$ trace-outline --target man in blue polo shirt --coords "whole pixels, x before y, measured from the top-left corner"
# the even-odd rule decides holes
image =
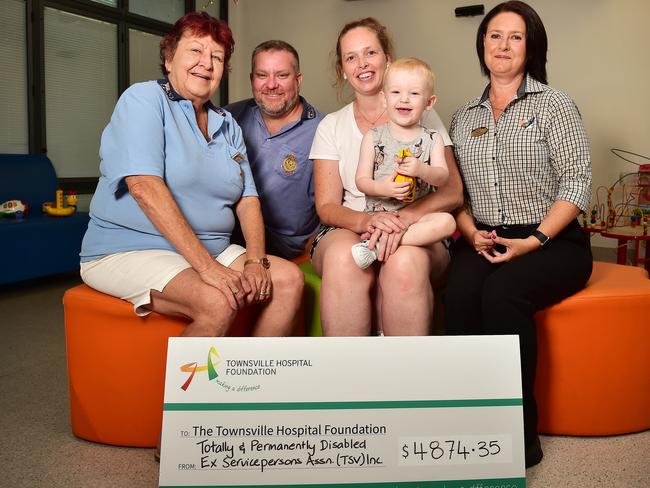
[[[291,259],[304,253],[307,242],[320,226],[315,209],[312,161],[308,158],[313,138],[318,124],[324,115],[308,103],[298,92],[303,78],[300,72],[298,52],[289,44],[279,40],[270,40],[262,43],[255,48],[252,55],[250,79],[254,98],[243,100],[226,106],[241,127],[251,168],[261,203],[266,232],[266,248],[268,253]]]

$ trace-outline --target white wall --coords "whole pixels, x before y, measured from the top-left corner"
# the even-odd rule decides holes
[[[486,81],[481,75],[474,48],[475,34],[482,17],[455,18],[454,8],[479,2],[442,0],[241,0],[235,5],[231,2],[229,15],[236,42],[230,78],[230,100],[250,97],[249,75],[251,50],[260,42],[274,38],[287,40],[299,51],[304,79],[302,93],[309,101],[324,111],[329,112],[341,106],[332,87],[333,79],[332,57],[338,31],[348,21],[372,15],[387,25],[395,43],[397,56],[418,56],[430,63],[437,76],[438,111],[444,122],[449,123],[454,110],[471,98],[481,93]],[[611,184],[621,172],[634,172],[636,167],[612,155],[609,150],[614,146],[650,156],[650,0],[529,0],[544,22],[549,39],[548,71],[550,84],[572,96],[581,111],[591,141],[594,173],[594,187]],[[612,246],[612,240],[597,238],[593,245]],[[487,11],[499,2],[490,0],[484,2]]]

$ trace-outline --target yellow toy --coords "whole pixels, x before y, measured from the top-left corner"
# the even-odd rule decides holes
[[[53,205],[53,202],[44,202],[42,208],[43,212],[48,214],[48,215],[60,217],[61,216],[69,216],[73,214],[76,210],[76,206],[72,205],[64,206],[63,192],[60,188],[56,192],[56,205]],[[67,197],[67,201],[69,204],[72,200],[76,204],[76,195],[71,198],[72,194]]]
[[[65,200],[68,206],[72,206],[76,209],[77,204],[78,200],[76,192],[72,191],[65,196]]]
[[[415,199],[417,188],[417,178],[405,175],[400,174],[398,173],[395,177],[393,181],[396,182],[406,182],[410,183],[409,192],[405,198],[404,198],[403,202],[407,204],[412,203]],[[401,162],[406,156],[412,156],[411,150],[407,147],[400,150],[397,155],[397,156]]]

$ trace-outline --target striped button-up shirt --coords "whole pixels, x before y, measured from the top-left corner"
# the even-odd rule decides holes
[[[567,95],[539,82],[527,74],[513,99],[507,106],[496,123],[489,99],[489,85],[481,96],[469,102],[454,114],[450,131],[457,159],[463,178],[470,208],[477,222],[493,226],[532,225],[542,221],[555,201],[564,199],[585,211],[591,198],[591,163],[588,139],[577,106]]]

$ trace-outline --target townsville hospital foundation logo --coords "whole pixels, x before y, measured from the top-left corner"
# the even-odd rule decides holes
[[[215,347],[213,346],[209,349],[207,358],[206,365],[199,365],[198,362],[191,362],[180,366],[180,371],[186,373],[190,373],[187,379],[181,387],[185,391],[187,390],[197,372],[207,371],[209,381],[215,379],[219,376],[215,367],[221,363],[221,359]]]

